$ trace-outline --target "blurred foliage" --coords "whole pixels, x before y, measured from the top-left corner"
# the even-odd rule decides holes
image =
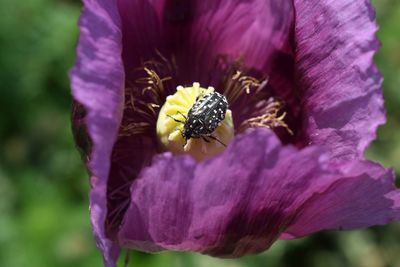
[[[80,1],[54,0],[0,0],[0,148],[0,248],[0,266],[15,267],[75,266],[79,267],[102,266],[102,259],[95,246],[88,219],[88,179],[72,140],[69,121],[71,101],[67,73],[74,61],[74,51],[78,33],[76,23],[81,7]],[[258,256],[250,256],[237,260],[222,260],[196,254],[168,252],[154,255],[135,252],[130,254],[130,266],[153,267],[219,266],[223,267],[288,266],[340,266],[369,267],[400,266],[400,225],[392,224],[387,226],[352,232],[327,232],[292,241],[278,242],[268,251]],[[388,115],[388,124],[380,128],[378,140],[373,143],[367,154],[369,158],[383,162],[387,166],[393,166],[399,175],[400,169],[400,90],[400,2],[395,0],[375,0],[381,29],[378,35],[383,45],[376,58],[378,64],[385,77],[384,90]]]

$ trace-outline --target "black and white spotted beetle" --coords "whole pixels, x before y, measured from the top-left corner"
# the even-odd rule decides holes
[[[212,134],[215,130],[225,118],[225,114],[228,108],[228,104],[227,100],[225,96],[217,92],[212,92],[205,95],[201,95],[197,97],[195,102],[186,115],[179,112],[185,119],[185,121],[179,120],[168,115],[171,118],[176,121],[184,124],[184,130],[182,131],[182,135],[186,141],[192,138],[201,138],[207,142],[209,142],[208,137],[217,141],[223,145],[227,146],[219,140],[214,136]]]

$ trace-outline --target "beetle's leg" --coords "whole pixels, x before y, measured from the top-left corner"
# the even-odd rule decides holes
[[[178,130],[181,134],[185,142],[183,145],[184,147],[186,145],[188,140],[185,138],[184,131],[180,128],[175,128],[174,131],[177,131]]]
[[[184,140],[183,148],[184,147],[187,145],[188,141],[188,139],[186,139],[184,134],[182,130],[180,130],[183,138]]]
[[[179,130],[182,136],[185,140],[185,146],[187,142],[187,138],[186,140],[184,132],[183,130],[179,128],[178,130]]]
[[[221,144],[225,147],[226,147],[226,145],[216,137],[212,135],[207,136],[209,137],[214,140],[215,140]]]
[[[203,135],[202,138],[205,142],[210,143],[210,140],[206,139]]]

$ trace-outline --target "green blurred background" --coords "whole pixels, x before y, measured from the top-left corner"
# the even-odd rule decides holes
[[[91,233],[88,214],[88,198],[89,184],[83,165],[72,141],[69,119],[71,101],[67,73],[74,61],[74,51],[78,33],[76,23],[81,7],[80,2],[75,0],[0,0],[0,196],[0,267],[41,267],[66,266],[85,267],[102,266],[102,259],[96,248]],[[270,250],[260,255],[246,257],[239,260],[221,260],[197,254],[167,252],[155,255],[140,253],[131,253],[130,266],[151,267],[198,267],[202,266],[249,267],[263,266],[276,267],[302,266],[306,267],[321,266],[400,267],[400,223],[370,229],[350,232],[327,232],[292,241],[277,242]],[[375,0],[381,30],[378,35],[383,45],[375,60],[385,76],[384,91],[388,113],[388,124],[380,128],[379,136],[367,153],[368,157],[394,167],[399,178],[400,169],[400,0]]]

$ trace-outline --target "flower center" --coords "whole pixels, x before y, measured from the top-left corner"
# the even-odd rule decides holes
[[[189,87],[178,86],[177,90],[174,94],[167,97],[166,101],[159,112],[156,129],[158,138],[165,149],[177,154],[188,153],[195,159],[200,161],[218,154],[224,150],[234,136],[234,129],[232,117],[232,113],[224,96],[216,92],[213,87],[204,88],[198,83],[193,83],[193,86]]]

